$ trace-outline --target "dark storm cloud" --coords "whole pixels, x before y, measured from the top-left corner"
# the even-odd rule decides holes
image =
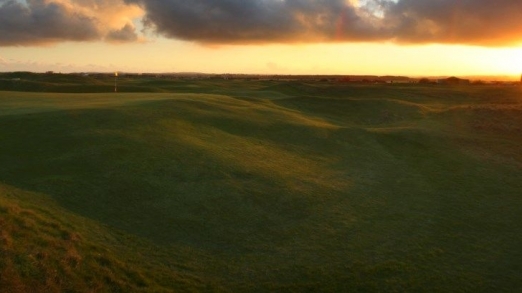
[[[119,43],[128,42],[133,42],[138,40],[138,36],[136,32],[134,27],[130,24],[126,24],[124,27],[118,30],[112,30],[107,34],[106,39],[107,40],[113,42]]]
[[[233,42],[273,42],[320,41],[327,40],[336,34],[337,26],[341,16],[352,25],[348,34],[366,38],[371,37],[371,31],[365,32],[366,26],[362,23],[358,23],[359,19],[356,15],[354,8],[342,0],[319,1],[315,0],[204,0],[126,0],[130,3],[137,3],[145,9],[146,13],[145,23],[154,26],[157,32],[170,37],[196,41],[224,43]]]
[[[80,41],[93,40],[99,38],[99,33],[93,19],[70,10],[65,5],[55,2],[46,2],[42,0],[27,0],[27,4],[23,4],[17,1],[11,0],[0,0],[0,46],[21,45],[29,45],[42,44],[63,41]]]
[[[126,0],[126,2],[138,4],[146,11],[145,22],[159,33],[168,37],[201,42],[214,43],[325,42],[386,40],[413,43],[457,43],[501,46],[511,44],[522,39],[522,1],[518,0],[374,0],[360,1],[360,7],[349,4],[356,1],[331,0],[136,0]]]
[[[389,6],[385,20],[389,25],[394,37],[397,41],[418,43],[419,42],[456,43],[486,45],[496,46],[503,45],[510,45],[522,41],[522,1],[518,0],[401,0],[397,4]]]
[[[144,24],[158,33],[167,37],[205,43],[293,43],[372,41],[391,41],[401,43],[446,43],[497,46],[513,45],[522,41],[522,0],[308,0],[124,0],[126,5],[119,0],[26,0],[0,0],[0,46],[41,44],[64,41],[106,40],[112,42],[135,41],[139,39],[132,25],[121,27],[126,22],[142,14],[132,9],[134,3],[145,11]]]

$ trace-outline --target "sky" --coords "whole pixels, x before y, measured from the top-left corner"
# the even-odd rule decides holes
[[[0,0],[0,71],[111,72],[189,72],[267,74],[357,74],[431,76],[452,75],[506,75],[519,76],[522,71],[522,1],[516,0],[213,0]]]

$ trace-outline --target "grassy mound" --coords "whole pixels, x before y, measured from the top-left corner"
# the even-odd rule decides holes
[[[167,93],[129,94],[53,94],[1,92],[0,97],[0,164],[1,286],[15,292],[76,290],[81,291],[206,291],[416,291],[512,291],[520,287],[522,237],[518,232],[522,219],[520,193],[522,189],[521,114],[520,88],[404,86],[361,86],[267,82],[223,82],[223,88],[207,81],[198,84],[200,92],[217,93],[239,87],[235,95]]]
[[[153,291],[158,292],[174,290],[199,290],[207,285],[191,274],[187,268],[188,261],[181,264],[164,261],[162,253],[158,248],[147,242],[109,228],[101,224],[76,215],[65,210],[45,195],[21,190],[5,184],[0,184],[0,222],[2,229],[0,233],[1,252],[0,265],[0,285],[3,292],[148,292]],[[182,255],[183,248],[167,253],[170,258],[177,254]]]

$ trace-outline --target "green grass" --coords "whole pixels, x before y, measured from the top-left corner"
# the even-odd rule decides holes
[[[447,292],[514,292],[522,287],[522,237],[519,232],[522,224],[522,91],[519,87],[388,85],[361,85],[266,81],[167,81],[159,82],[134,80],[138,87],[155,87],[157,93],[79,94],[0,92],[0,277],[0,287],[12,292],[111,291],[214,291]]]

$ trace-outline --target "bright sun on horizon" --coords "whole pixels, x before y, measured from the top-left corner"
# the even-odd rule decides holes
[[[356,74],[430,76],[458,75],[463,76],[507,76],[517,79],[522,71],[522,19],[517,12],[522,4],[506,1],[494,2],[482,0],[453,3],[446,1],[420,0],[415,2],[400,0],[384,0],[346,1],[336,0],[299,2],[274,0],[233,2],[200,0],[190,2],[157,0],[103,1],[95,5],[89,1],[71,0],[19,1],[0,2],[0,71],[113,72],[188,72],[266,74],[321,74],[344,75]],[[11,17],[12,11],[24,11],[15,19]]]

